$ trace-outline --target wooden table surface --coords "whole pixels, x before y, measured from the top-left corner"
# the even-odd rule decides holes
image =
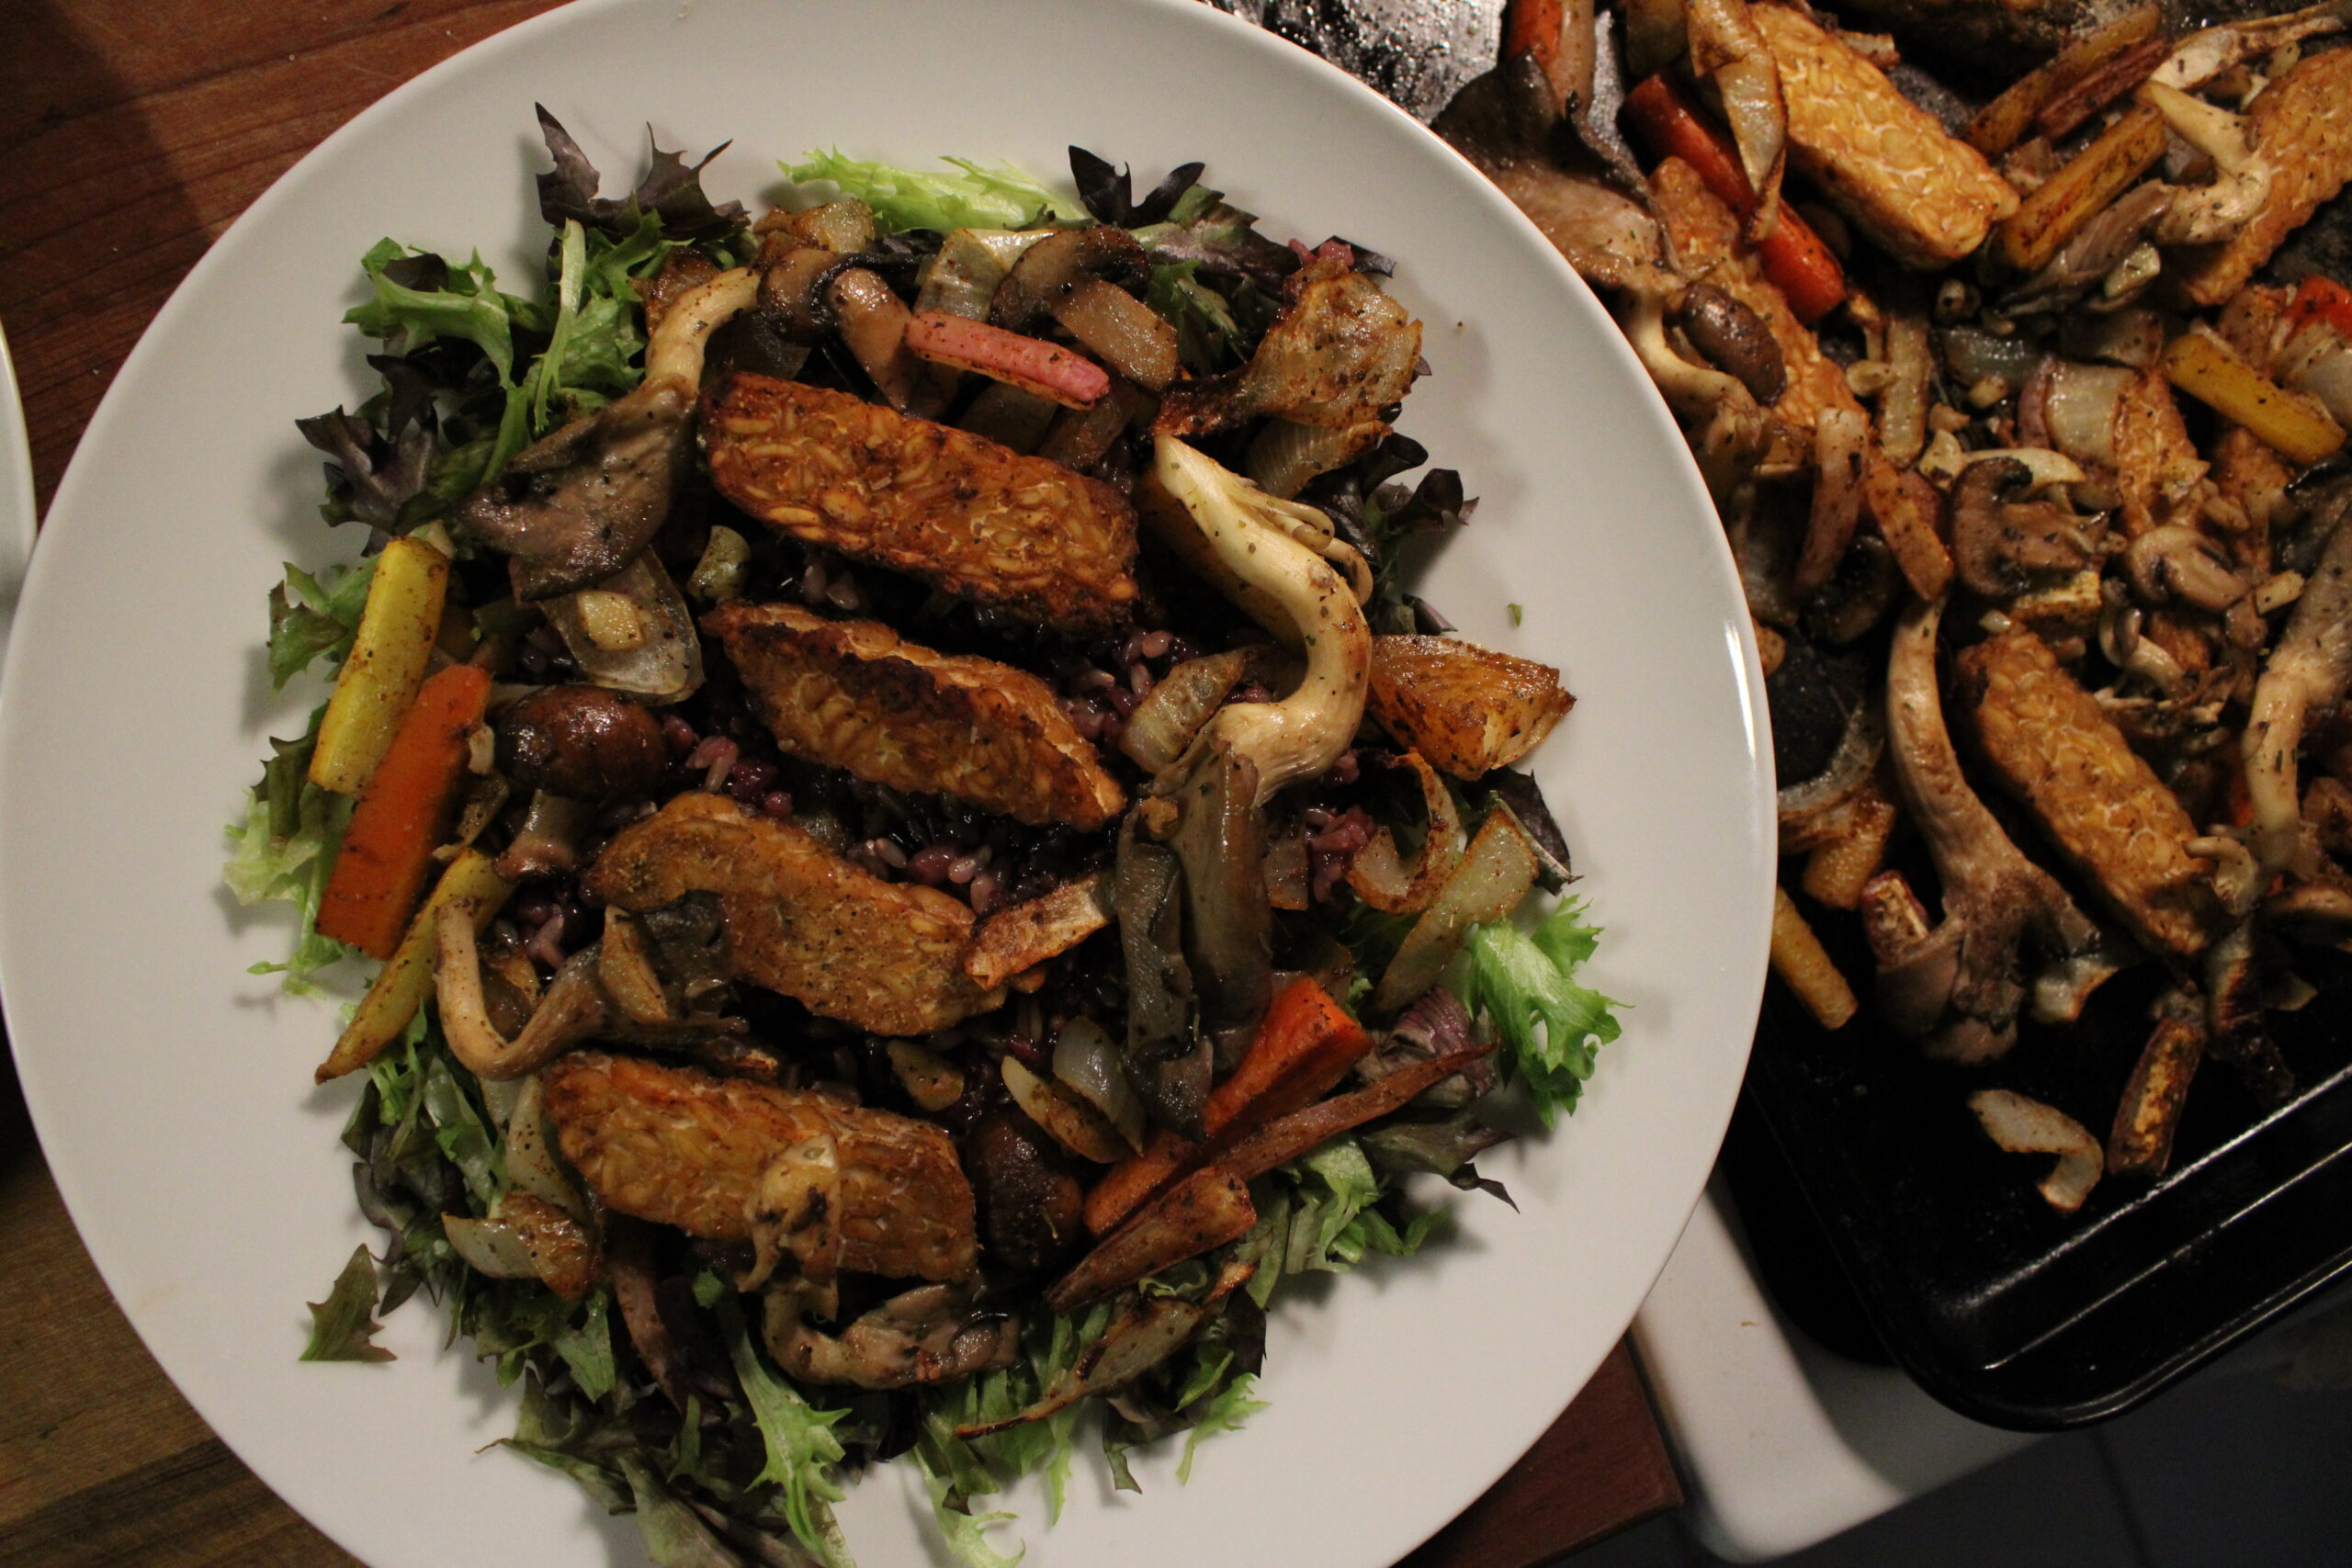
[[[44,507],[111,377],[166,297],[228,223],[316,141],[392,87],[461,48],[548,7],[544,0],[412,0],[333,5],[318,0],[0,0],[0,305],[26,403],[40,503]],[[322,1568],[353,1562],[276,1498],[207,1429],[150,1359],[104,1288],[67,1219],[30,1130],[4,1044],[0,1044],[0,1568]],[[1560,1421],[1487,1496],[1408,1561],[1412,1568],[1529,1568],[1679,1504],[1680,1492],[1630,1353],[1622,1345]]]

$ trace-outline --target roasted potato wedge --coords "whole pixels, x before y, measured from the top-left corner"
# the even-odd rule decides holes
[[[1385,636],[1374,637],[1367,706],[1389,733],[1445,773],[1471,780],[1521,759],[1540,743],[1574,704],[1554,668],[1449,637]]]

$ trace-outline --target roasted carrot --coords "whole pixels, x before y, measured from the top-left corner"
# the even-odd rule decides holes
[[[1564,17],[1563,0],[1510,0],[1504,9],[1501,57],[1508,60],[1523,53],[1535,55],[1537,63],[1549,73],[1559,51]]]
[[[1265,1123],[1296,1111],[1327,1094],[1371,1046],[1370,1036],[1312,977],[1300,976],[1275,998],[1239,1066],[1211,1092],[1203,1117],[1211,1139],[1205,1147],[1162,1129],[1139,1152],[1112,1168],[1087,1196],[1084,1213],[1091,1232],[1103,1235],[1169,1183]]]
[[[1089,1233],[1100,1236],[1110,1232],[1154,1194],[1197,1164],[1204,1156],[1204,1146],[1164,1128],[1156,1130],[1142,1150],[1111,1168],[1084,1196],[1083,1215]]]
[[[491,682],[487,671],[469,665],[455,665],[426,680],[360,795],[320,904],[316,930],[382,961],[391,958],[424,890],[450,805],[466,766],[469,732],[482,720]]]
[[[1706,122],[1675,85],[1662,74],[1648,77],[1625,96],[1624,111],[1627,120],[1656,156],[1676,156],[1691,165],[1711,192],[1746,222],[1755,212],[1758,203],[1727,133]],[[1792,310],[1810,327],[1843,301],[1847,291],[1842,266],[1817,233],[1785,204],[1771,231],[1755,244],[1766,275],[1786,296]]]
[[[1046,1294],[1046,1304],[1056,1314],[1066,1316],[1147,1277],[1242,1235],[1256,1223],[1256,1213],[1244,1181],[1221,1168],[1210,1166],[1177,1185],[1102,1241]]]
[[[1492,1044],[1468,1048],[1401,1067],[1365,1088],[1320,1101],[1270,1122],[1218,1156],[1216,1168],[1246,1181],[1310,1152],[1334,1137],[1399,1109],[1424,1090],[1461,1071],[1493,1050]]]
[[[2290,319],[2292,330],[2299,330],[2313,320],[2324,320],[2346,337],[2352,337],[2352,289],[2315,273],[2302,279],[2290,311]]]
[[[1370,1047],[1369,1034],[1312,977],[1301,976],[1274,999],[1236,1072],[1213,1089],[1204,1110],[1204,1123],[1214,1140],[1230,1141],[1327,1093]]]

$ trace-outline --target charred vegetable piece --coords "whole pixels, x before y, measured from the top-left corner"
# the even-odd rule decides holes
[[[2284,388],[2235,355],[2219,337],[2193,330],[2172,340],[2161,362],[2166,379],[2245,428],[2299,467],[2312,465],[2343,448],[2346,434],[2317,398]]]
[[[1447,773],[1468,781],[1519,761],[1538,746],[1575,703],[1552,667],[1448,637],[1385,636],[1374,638],[1368,708],[1389,732]]]
[[[975,655],[944,655],[907,640],[878,620],[830,621],[792,604],[736,603],[707,614],[703,626],[723,641],[761,716],[786,750],[903,791],[945,793],[1036,826],[1062,822],[1089,831],[1108,823],[1125,805],[1125,793],[1102,767],[1091,746],[1075,731],[1046,684],[1025,671]]]
[[[424,678],[441,621],[449,568],[448,556],[424,539],[403,537],[392,541],[380,552],[355,638],[321,724],[309,772],[311,781],[322,788],[356,797],[387,749]]]
[[[1504,919],[1526,897],[1542,866],[1529,834],[1507,810],[1490,813],[1438,898],[1419,917],[1383,974],[1373,998],[1372,1008],[1384,1014],[1404,1008],[1436,983],[1472,927]]]
[[[425,681],[388,750],[362,790],[321,900],[314,929],[381,961],[392,957],[431,876],[433,854],[447,831],[458,784],[465,774],[470,734],[481,722],[491,682],[485,671],[460,664]]]
[[[1184,953],[1183,871],[1174,852],[1144,837],[1133,813],[1122,826],[1114,873],[1113,903],[1119,924],[1127,989],[1127,1031],[1122,1057],[1129,1080],[1157,1122],[1174,1129],[1199,1129],[1213,1068],[1213,1046],[1197,1033],[1193,979]]]
[[[1303,976],[1292,982],[1276,999],[1237,1070],[1211,1091],[1204,1121],[1209,1142],[1201,1145],[1163,1129],[1144,1149],[1114,1168],[1086,1197],[1087,1227],[1099,1235],[1107,1232],[1168,1183],[1266,1123],[1310,1104],[1338,1084],[1371,1048],[1371,1037],[1312,978]]]
[[[1825,1029],[1838,1029],[1852,1019],[1859,1005],[1850,987],[1786,890],[1776,886],[1771,928],[1770,967]]]
[[[2068,1214],[2079,1209],[2102,1174],[2105,1160],[2098,1142],[2077,1122],[2052,1107],[2007,1089],[1985,1089],[1970,1095],[1969,1103],[1988,1136],[2005,1151],[2018,1154],[2055,1154],[2060,1156],[2048,1176],[2038,1184],[2038,1190],[2052,1207]]]
[[[1451,792],[1418,751],[1408,750],[1396,765],[1411,770],[1419,783],[1426,814],[1426,829],[1409,866],[1400,858],[1392,829],[1383,826],[1348,865],[1347,886],[1369,905],[1388,914],[1417,913],[1436,897],[1460,860],[1465,840]]]
[[[658,814],[624,830],[603,851],[586,881],[598,898],[637,913],[662,908],[695,892],[719,896],[732,960],[742,978],[798,999],[812,1010],[888,1036],[924,1034],[1002,1004],[1003,992],[975,986],[961,967],[974,919],[968,905],[930,887],[881,881],[792,825],[746,814],[728,799],[691,793],[672,800]]]
[[[792,1254],[807,1275],[822,1280],[842,1271],[945,1280],[971,1278],[978,1265],[972,1194],[945,1132],[935,1125],[884,1111],[849,1107],[835,1099],[625,1057],[582,1052],[558,1060],[543,1075],[546,1107],[566,1156],[608,1208],[719,1242],[750,1242]]]
[[[1125,621],[1138,592],[1131,573],[1136,547],[1134,513],[1117,491],[1043,459],[1025,457],[985,439],[863,402],[848,394],[744,372],[725,378],[706,399],[703,425],[715,484],[734,504],[798,539],[921,578],[944,592],[1071,633],[1106,628]]]
[[[1416,1097],[1457,1074],[1472,1070],[1493,1050],[1493,1045],[1476,1045],[1399,1068],[1365,1088],[1333,1097],[1270,1123],[1221,1155],[1216,1168],[1227,1169],[1247,1181],[1308,1153],[1340,1134],[1402,1109]]]
[[[2039,272],[2076,234],[2148,170],[2163,153],[2167,141],[2162,118],[2154,109],[2136,107],[2119,119],[2091,144],[2028,197],[1999,227],[1993,250],[2004,264],[2022,273]]]
[[[1035,899],[996,910],[980,921],[963,964],[976,984],[991,988],[1071,949],[1110,923],[1113,917],[1109,877],[1099,872],[1066,884]]]
[[[489,857],[470,849],[459,852],[443,874],[392,955],[380,971],[326,1061],[315,1071],[321,1084],[365,1066],[402,1034],[433,988],[435,939],[441,914],[447,908],[470,909],[477,931],[489,924],[512,891],[512,886],[498,876]]]
[[[1245,1180],[1214,1165],[1178,1184],[1103,1240],[1045,1295],[1048,1308],[1064,1316],[1110,1296],[1131,1284],[1243,1235],[1257,1220]]]

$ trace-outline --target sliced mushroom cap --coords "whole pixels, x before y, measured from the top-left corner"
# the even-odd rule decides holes
[[[2031,469],[2023,460],[2007,457],[1970,463],[1954,482],[1951,494],[1951,549],[1958,574],[1969,590],[1990,598],[2007,599],[2078,571],[2097,559],[2091,524],[2057,501],[2029,498],[2036,481]]]
[[[516,597],[531,603],[571,592],[615,575],[635,559],[665,520],[691,455],[695,388],[688,382],[665,378],[650,380],[593,415],[569,423],[520,454],[498,478],[465,500],[458,512],[460,527],[481,543],[510,557]]]

